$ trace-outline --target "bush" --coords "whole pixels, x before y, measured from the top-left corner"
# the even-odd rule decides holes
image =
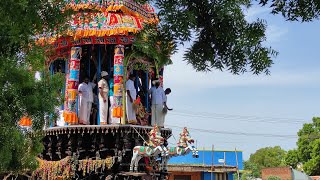
[[[269,180],[281,180],[281,178],[277,176],[270,176],[266,179]]]

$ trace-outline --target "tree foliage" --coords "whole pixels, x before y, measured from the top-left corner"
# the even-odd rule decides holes
[[[299,157],[298,151],[295,149],[293,150],[289,150],[286,155],[285,160],[285,161],[287,165],[292,167],[292,168],[296,169],[299,162],[300,162]]]
[[[285,159],[286,151],[282,149],[281,148],[280,146],[276,146],[274,147],[270,147],[262,148],[258,150],[253,154],[251,154],[249,159],[245,164],[245,170],[249,170],[252,171],[254,177],[260,177],[261,175],[261,169],[267,167],[276,167],[285,166]]]
[[[288,154],[288,155],[287,159],[291,159],[286,163],[296,163],[297,161],[302,163],[303,165],[303,170],[309,175],[316,175],[320,174],[320,122],[320,118],[318,117],[314,117],[312,123],[310,123],[304,124],[303,129],[299,130],[298,135],[299,137],[297,143],[298,148],[297,149],[294,153]]]
[[[127,57],[134,61],[134,59],[138,60],[140,59],[148,61],[152,64],[157,68],[162,67],[166,65],[168,65],[172,63],[170,56],[174,53],[176,49],[176,45],[173,43],[171,38],[159,29],[153,24],[149,25],[145,25],[143,30],[137,34],[136,35],[136,39],[128,53]]]
[[[256,164],[252,162],[249,160],[247,161],[245,161],[244,164],[244,169],[249,171],[250,172],[246,174],[246,177],[251,177],[255,178],[260,177],[260,167]]]
[[[315,19],[318,19],[320,14],[320,1],[316,0],[301,1],[297,0],[255,0],[258,1],[263,6],[270,6],[271,9],[273,14],[280,14],[286,18],[287,20],[294,21],[300,21],[304,22],[311,21]]]
[[[266,22],[259,19],[250,23],[246,21],[243,12],[245,8],[250,8],[251,4],[257,2],[262,6],[269,6],[272,14],[280,14],[286,19],[292,21],[303,21],[301,22],[311,21],[319,18],[320,10],[320,1],[316,0],[305,1],[293,0],[203,0],[199,1],[189,0],[149,0],[154,3],[159,11],[159,15],[161,22],[159,28],[173,39],[175,43],[182,43],[192,40],[191,47],[185,53],[184,59],[198,71],[209,71],[213,69],[227,70],[234,74],[239,74],[250,70],[253,74],[269,73],[269,69],[273,63],[273,59],[278,53],[270,47],[265,46],[263,43],[266,39],[265,33],[266,27]],[[146,2],[146,0],[139,0],[139,2]]]
[[[0,1],[0,15],[1,19],[0,24],[0,99],[0,174],[13,173],[13,174],[24,173],[37,167],[36,156],[42,151],[41,136],[30,136],[30,131],[20,128],[17,124],[22,116],[29,116],[32,120],[32,130],[35,134],[42,129],[44,124],[44,117],[49,114],[53,114],[54,106],[61,103],[57,98],[62,84],[62,78],[58,74],[50,78],[44,65],[45,58],[43,49],[34,45],[33,42],[35,36],[42,33],[45,28],[48,31],[53,30],[56,25],[64,21],[65,14],[60,12],[62,3],[58,1],[34,0],[8,0],[4,1]],[[35,80],[35,71],[41,71],[43,75],[41,80]]]
[[[245,16],[242,7],[246,7],[250,6],[250,0],[204,0],[200,1],[186,0],[170,1],[172,0],[160,0],[155,2],[160,11],[159,14],[161,20],[160,27],[166,32],[177,42],[181,42],[188,41],[192,39],[194,40],[190,48],[185,53],[184,59],[198,71],[209,71],[213,69],[217,69],[222,70],[226,69],[234,74],[239,74],[249,70],[256,74],[263,73],[269,73],[269,69],[272,64],[272,58],[278,54],[271,47],[266,47],[262,44],[266,39],[265,35],[266,23],[262,20],[257,20],[250,23],[245,20]]]

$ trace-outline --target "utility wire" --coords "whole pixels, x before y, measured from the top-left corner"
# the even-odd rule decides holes
[[[186,113],[190,113],[194,114],[194,113],[198,114],[207,115],[215,116],[232,117],[238,117],[245,118],[264,119],[273,119],[284,120],[288,120],[288,119],[300,122],[306,122],[301,118],[291,118],[277,117],[263,116],[247,115],[235,115],[219,113],[209,112],[195,112],[191,110],[181,110],[183,109],[174,112]]]
[[[169,114],[175,116],[192,117],[204,119],[213,120],[217,120],[234,121],[246,122],[259,123],[264,123],[281,124],[300,124],[303,122],[289,122],[273,121],[261,119],[253,120],[249,120],[238,118],[217,117],[209,116],[195,115],[189,114],[173,113],[173,112]]]
[[[278,118],[264,117],[245,116],[229,115],[222,116],[220,115],[216,116],[210,115],[206,115],[199,113],[195,112],[191,112],[187,113],[181,112],[177,111],[179,112],[171,112],[170,115],[178,116],[193,117],[208,119],[218,120],[237,121],[251,122],[260,123],[268,123],[291,124],[295,124],[308,123],[305,121],[298,121],[297,119],[283,118]],[[282,121],[285,120],[287,121]]]
[[[297,138],[297,136],[296,135],[292,135],[274,134],[252,133],[239,132],[221,131],[211,130],[195,128],[187,128],[189,129],[201,132],[215,134],[223,134],[234,135],[251,136],[267,137],[280,138]],[[173,127],[181,129],[185,128],[184,127],[172,125],[165,125],[168,127]]]

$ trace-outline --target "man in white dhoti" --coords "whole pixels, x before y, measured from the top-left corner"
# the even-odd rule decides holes
[[[126,107],[127,119],[129,124],[136,124],[137,122],[136,117],[136,113],[134,109],[133,108],[133,103],[136,99],[137,93],[134,85],[135,77],[132,73],[129,77],[129,79],[126,83]]]
[[[108,73],[106,71],[102,71],[101,74],[102,79],[98,82],[99,92],[99,110],[100,124],[107,124],[108,117],[108,113],[109,109],[108,106],[108,102],[109,86],[107,81],[108,77]]]
[[[89,110],[88,112],[89,100],[89,94],[90,88],[88,84],[89,83],[89,79],[85,77],[84,82],[81,83],[78,88],[79,96],[79,124],[85,125],[89,124],[88,114],[90,114]]]
[[[166,97],[165,93],[163,89],[160,85],[160,81],[158,80],[153,81],[153,82],[155,86],[151,87],[149,91],[149,94],[151,94],[151,112],[152,110],[151,124],[152,126],[156,125],[159,127],[164,127],[164,117],[165,113],[163,112],[164,108],[164,107],[168,110],[167,106],[166,105]]]

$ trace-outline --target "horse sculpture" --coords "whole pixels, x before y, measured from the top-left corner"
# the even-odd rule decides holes
[[[190,144],[194,143],[194,141],[189,135],[189,133],[186,127],[185,127],[180,135],[180,137],[179,142],[177,147],[169,147],[168,150],[168,155],[162,157],[162,165],[163,171],[167,171],[167,165],[170,158],[178,156],[183,156],[189,154],[191,151],[192,153],[192,157],[197,158],[199,157],[198,152],[198,150],[192,145]]]
[[[133,149],[133,155],[131,161],[130,167],[130,171],[134,171],[137,172],[138,170],[138,164],[140,159],[144,157],[155,158],[159,156],[161,154],[162,157],[168,156],[166,147],[163,145],[164,141],[164,139],[161,135],[157,126],[156,126],[150,131],[149,136],[149,143],[147,143],[147,146],[135,146]]]

